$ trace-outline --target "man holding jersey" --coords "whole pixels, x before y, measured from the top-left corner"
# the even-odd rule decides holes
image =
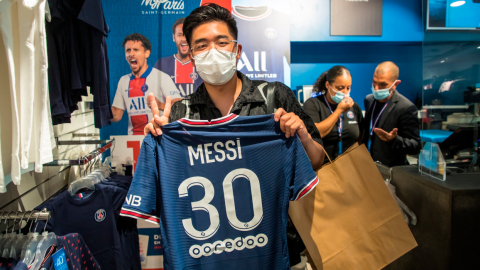
[[[238,30],[234,19],[228,10],[215,4],[208,4],[194,10],[185,20],[183,26],[183,32],[190,48],[189,55],[191,62],[204,82],[194,93],[183,98],[182,102],[178,102],[170,107],[170,100],[168,97],[162,117],[156,114],[155,102],[150,102],[155,117],[145,128],[145,133],[151,133],[156,136],[162,135],[161,126],[185,117],[200,120],[210,120],[226,116],[231,113],[243,116],[266,115],[266,99],[257,87],[263,81],[253,81],[237,70],[237,64],[242,52],[242,45],[237,42]],[[290,88],[280,82],[274,82],[274,101],[276,110],[274,120],[280,123],[280,128],[285,134],[287,138],[297,134],[311,162],[313,169],[317,169],[322,166],[324,158],[321,137],[311,118],[303,111]],[[185,105],[184,100],[188,101],[189,105]],[[149,100],[154,98],[149,95]]]

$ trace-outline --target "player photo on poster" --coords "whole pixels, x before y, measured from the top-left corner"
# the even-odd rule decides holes
[[[190,60],[188,53],[189,53],[190,49],[188,45],[182,29],[185,17],[181,17],[176,20],[172,26],[172,39],[178,51],[175,54],[163,57],[157,60],[154,67],[159,70],[167,74],[174,82],[181,96],[184,97],[194,92],[203,81],[196,71]]]
[[[110,64],[110,91],[113,119],[114,124],[102,130],[102,137],[106,137],[122,135],[143,135],[143,130],[146,124],[151,120],[152,115],[147,96],[152,93],[162,115],[167,96],[171,97],[173,103],[190,93],[202,82],[197,80],[198,76],[189,62],[185,60],[185,53],[182,48],[181,31],[176,35],[172,35],[172,28],[177,20],[184,18],[194,9],[200,6],[200,0],[191,1],[179,0],[119,0],[104,2],[105,18],[110,30],[107,41]],[[173,68],[167,64],[155,67],[158,61],[169,56],[173,59],[175,54],[182,61],[183,67],[177,69],[183,72],[189,66],[190,72],[185,76],[181,73],[175,72],[175,63],[172,62]],[[188,82],[185,78],[193,78]]]
[[[290,24],[289,13],[290,1],[284,0],[275,1],[257,0],[232,0],[232,14],[237,23],[239,31],[238,42],[243,45],[243,49],[241,57],[238,62],[237,69],[253,80],[278,81],[290,86]]]

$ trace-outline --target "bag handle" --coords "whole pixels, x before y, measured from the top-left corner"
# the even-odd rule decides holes
[[[322,149],[329,161],[329,163],[332,163],[332,161],[328,154],[323,146],[322,145]]]
[[[334,161],[340,157],[346,154],[351,151],[360,146],[358,143],[356,143],[354,144],[347,149],[344,153],[341,154],[343,155],[338,156]],[[323,146],[322,149],[327,157],[330,163],[327,163],[329,164],[333,163],[328,154],[324,148]],[[327,164],[324,164],[324,166],[327,165]]]

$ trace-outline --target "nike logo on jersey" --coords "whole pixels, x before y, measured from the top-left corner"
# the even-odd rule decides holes
[[[173,78],[172,79],[178,76],[179,75],[174,75],[169,77]]]

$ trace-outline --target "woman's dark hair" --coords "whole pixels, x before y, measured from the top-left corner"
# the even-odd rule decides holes
[[[143,46],[145,50],[147,50],[151,51],[152,49],[152,47],[150,41],[143,35],[138,33],[134,33],[127,36],[124,40],[122,44],[122,47],[125,47],[126,42],[129,41],[141,41]]]
[[[195,28],[205,23],[216,21],[222,22],[226,24],[229,30],[229,33],[234,37],[232,38],[237,39],[238,33],[236,22],[233,18],[230,11],[216,4],[211,3],[203,5],[193,10],[185,19],[183,26],[183,32],[186,38],[188,44],[191,46],[192,39],[192,33]]]
[[[327,89],[325,85],[327,81],[331,84],[333,84],[337,78],[338,77],[343,75],[346,74],[350,75],[349,71],[346,67],[337,65],[338,66],[334,66],[327,71],[323,72],[318,78],[315,83],[313,88],[313,92],[317,93],[326,91]]]

